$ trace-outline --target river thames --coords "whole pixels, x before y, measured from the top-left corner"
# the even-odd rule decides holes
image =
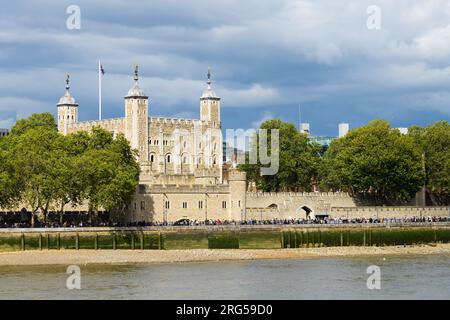
[[[301,259],[299,260],[267,260],[185,263],[125,265],[97,265],[81,266],[81,290],[69,290],[66,286],[66,266],[0,267],[0,299],[450,299],[450,256],[387,257]],[[367,268],[372,265],[379,266],[381,273],[381,289],[367,289]]]

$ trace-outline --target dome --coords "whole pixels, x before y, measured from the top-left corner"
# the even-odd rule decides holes
[[[129,90],[126,96],[127,97],[146,97],[144,93],[140,87],[137,81],[136,81],[132,88]]]
[[[64,95],[64,96],[61,97],[57,105],[58,106],[62,106],[66,105],[73,106],[78,106],[78,105],[75,100],[75,98],[71,96],[69,89],[70,89],[70,76],[68,73],[66,76],[66,91]]]
[[[208,88],[204,90],[202,95],[201,98],[218,98],[217,96],[210,86],[208,86]]]
[[[135,82],[132,88],[130,89],[125,97],[125,98],[129,98],[138,97],[147,98],[147,97],[144,93],[140,87],[138,83],[139,78],[138,75],[138,65],[135,65],[134,80]]]
[[[69,91],[70,90],[66,90],[66,91],[65,95],[61,97],[58,103],[58,105],[75,105],[77,104],[74,97],[72,97]]]
[[[202,95],[200,99],[207,99],[211,98],[215,99],[219,99],[218,97],[212,89],[211,84],[211,73],[210,68],[208,68],[207,79],[207,88],[204,90]]]

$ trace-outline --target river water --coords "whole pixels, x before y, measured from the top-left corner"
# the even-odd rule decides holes
[[[450,256],[422,256],[416,257],[329,258],[303,260],[270,260],[165,264],[98,266],[81,266],[81,290],[69,290],[66,286],[66,266],[0,267],[0,299],[450,299]],[[381,274],[381,289],[367,289],[367,268],[371,265],[379,266]]]

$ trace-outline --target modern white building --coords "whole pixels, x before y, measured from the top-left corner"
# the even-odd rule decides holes
[[[300,123],[300,133],[304,133],[309,135],[310,133],[310,124],[308,123]]]
[[[339,123],[338,128],[338,136],[339,138],[343,137],[348,133],[349,129],[349,124],[347,123]]]
[[[0,138],[8,135],[9,133],[9,129],[1,128],[0,129]]]

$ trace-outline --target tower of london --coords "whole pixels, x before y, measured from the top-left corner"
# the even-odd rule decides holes
[[[206,87],[200,97],[199,110],[199,119],[184,119],[152,116],[156,110],[149,102],[149,98],[139,84],[138,65],[134,72],[134,83],[124,98],[124,117],[102,120],[78,122],[78,104],[70,92],[69,77],[66,82],[66,91],[57,104],[58,112],[57,116],[58,130],[65,135],[82,130],[89,131],[94,127],[100,127],[110,132],[115,136],[121,133],[129,140],[131,147],[138,151],[138,159],[141,169],[139,187],[124,219],[128,222],[145,221],[174,221],[185,218],[201,220],[214,219],[241,220],[245,210],[246,179],[244,173],[231,169],[224,172],[222,138],[220,112],[220,99],[212,88],[211,74],[208,68]]]

